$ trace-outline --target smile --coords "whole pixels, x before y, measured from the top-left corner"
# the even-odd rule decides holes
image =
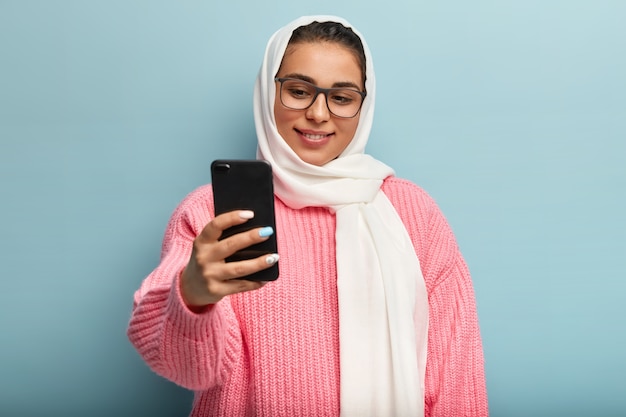
[[[308,140],[313,141],[320,141],[326,139],[332,135],[332,133],[328,134],[320,133],[309,133],[301,131],[297,129],[295,129],[297,133],[298,133],[302,136]]]

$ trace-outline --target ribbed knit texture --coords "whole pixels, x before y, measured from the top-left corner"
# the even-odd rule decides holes
[[[192,416],[339,416],[339,338],[334,236],[336,219],[327,209],[319,208],[292,210],[276,199],[277,233],[280,258],[280,278],[259,290],[227,297],[201,314],[191,313],[183,303],[179,291],[178,279],[190,256],[193,240],[213,214],[211,186],[204,186],[191,193],[174,212],[165,234],[161,263],[144,281],[137,293],[127,335],[151,368],[159,374],[182,386],[195,391]],[[383,190],[399,213],[411,237],[419,259],[429,295],[430,316],[425,395],[425,415],[447,417],[488,416],[481,343],[473,290],[469,273],[447,222],[431,198],[420,188],[404,180],[389,177],[383,185]]]

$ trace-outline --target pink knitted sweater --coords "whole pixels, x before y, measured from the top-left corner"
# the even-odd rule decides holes
[[[316,416],[339,416],[339,345],[334,233],[336,217],[324,208],[291,209],[276,199],[277,233],[280,258],[280,278],[259,290],[226,297],[203,314],[195,314],[186,308],[179,292],[178,279],[190,256],[192,241],[210,219],[213,212],[211,187],[207,185],[192,192],[175,210],[165,233],[160,264],[144,281],[135,295],[128,336],[143,358],[155,372],[182,386],[195,391],[192,416]],[[481,341],[470,275],[447,222],[434,202],[423,190],[407,181],[392,177],[385,180],[382,188],[400,215],[411,237],[419,259],[429,296],[430,309],[425,391],[425,415],[441,417],[488,416]]]

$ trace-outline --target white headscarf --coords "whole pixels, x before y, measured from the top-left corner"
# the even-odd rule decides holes
[[[375,80],[370,51],[360,33],[345,20],[334,16],[304,16],[279,30],[270,38],[254,90],[254,112],[258,143],[257,158],[269,161],[273,167],[275,193],[285,204],[296,209],[310,206],[327,207],[336,213],[336,257],[337,261],[340,339],[341,416],[382,416],[411,417],[424,415],[424,381],[427,345],[428,303],[425,285],[420,266],[409,236],[395,209],[380,189],[383,179],[393,174],[393,169],[363,153],[372,127],[375,92]],[[316,166],[303,162],[279,135],[274,118],[275,78],[293,30],[316,21],[333,21],[351,28],[362,40],[366,57],[366,98],[362,107],[358,126],[353,140],[338,158],[322,166]]]

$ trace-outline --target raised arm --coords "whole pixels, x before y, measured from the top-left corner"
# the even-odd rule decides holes
[[[225,263],[223,259],[236,250],[266,239],[255,229],[218,241],[222,230],[235,224],[247,221],[253,213],[230,212],[211,219],[212,208],[210,187],[203,187],[188,196],[175,211],[169,223],[164,237],[161,261],[158,267],[145,279],[134,297],[134,305],[128,331],[128,337],[149,366],[157,373],[184,387],[195,390],[207,389],[222,382],[229,372],[233,363],[242,351],[242,341],[238,323],[227,295],[260,288],[263,283],[232,279],[269,267],[278,258],[273,255],[240,262]]]

